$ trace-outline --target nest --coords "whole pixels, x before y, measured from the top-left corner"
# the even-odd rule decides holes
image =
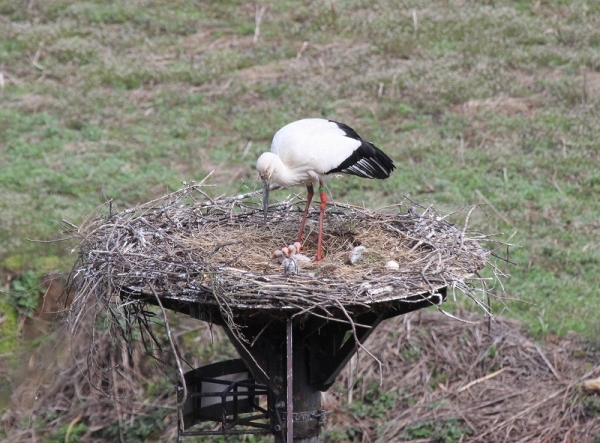
[[[431,208],[417,208],[403,202],[378,211],[337,203],[329,204],[324,223],[323,260],[318,263],[301,264],[297,275],[286,275],[281,265],[273,260],[273,251],[295,241],[305,201],[291,197],[270,206],[267,224],[260,209],[259,191],[226,198],[211,198],[199,184],[185,184],[181,189],[151,202],[119,212],[108,211],[88,218],[81,226],[72,228],[81,239],[79,260],[73,271],[77,288],[75,302],[83,303],[92,293],[99,300],[109,301],[112,296],[126,293],[216,305],[232,310],[269,310],[273,312],[321,312],[335,306],[359,306],[369,309],[380,303],[434,293],[443,287],[457,289],[473,299],[487,312],[488,308],[485,297],[486,283],[477,273],[493,260],[493,252],[482,245],[491,237],[468,229],[469,216],[474,209],[464,210],[462,226],[455,226]],[[312,211],[308,216],[303,247],[306,254],[316,253],[319,211]],[[352,265],[348,256],[358,245],[366,247],[361,260]],[[398,264],[397,269],[388,269],[390,260]]]

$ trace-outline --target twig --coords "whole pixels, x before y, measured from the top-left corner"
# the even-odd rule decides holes
[[[64,441],[65,443],[69,443],[69,438],[72,431],[75,425],[82,419],[82,415],[80,414],[79,414],[70,422],[67,428]]]
[[[122,418],[121,405],[117,398],[119,398],[117,384],[117,377],[116,364],[114,356],[114,348],[112,348],[110,352],[111,369],[113,385],[114,397],[116,400],[116,407],[117,417],[119,425],[119,439],[121,443],[126,443],[124,436],[124,428]]]
[[[256,45],[260,36],[260,28],[263,17],[266,10],[265,6],[260,6],[260,8],[257,4],[255,12],[255,29],[254,33],[253,42]]]
[[[417,12],[414,8],[412,11],[413,24],[414,30],[414,31],[415,36],[418,32],[418,17]]]
[[[464,244],[465,234],[467,230],[469,220],[472,213],[476,208],[476,206],[472,206],[468,213],[467,214],[464,224],[463,229],[460,236],[460,244],[459,249],[463,250],[462,249]]]
[[[4,87],[4,78],[5,78],[13,83],[18,86],[23,86],[23,83],[15,77],[12,76],[7,73],[4,63],[0,63],[0,76],[2,88]]]
[[[272,320],[271,320],[265,324],[265,325],[259,332],[250,344],[250,348],[251,346],[252,348],[258,339],[263,333],[267,328],[268,326],[272,324]]]
[[[460,393],[473,386],[477,384],[492,378],[500,374],[510,368],[509,366],[505,366],[499,370],[480,378],[473,381],[462,387],[455,392]]]
[[[380,387],[383,383],[383,363],[368,350],[363,346],[359,339],[357,334],[355,325],[351,317],[346,310],[339,300],[336,300],[337,305],[338,305],[348,320],[352,328],[353,332],[354,339],[357,347],[363,350],[372,358],[378,363],[379,367]]]
[[[208,258],[212,257],[214,254],[224,247],[236,244],[242,243],[242,241],[240,240],[235,240],[231,241],[223,243],[216,245],[212,251],[209,255]]]
[[[558,381],[562,381],[562,379],[553,366],[547,358],[543,352],[540,346],[536,343],[535,348],[538,353],[546,364],[555,377]]]
[[[215,171],[215,169],[213,169],[195,186],[197,186],[199,187],[204,185],[207,180],[212,176]]]
[[[308,41],[304,41],[301,47],[296,56],[296,59],[300,59],[305,51],[308,47],[309,45]]]
[[[164,321],[168,339],[175,358],[176,363],[180,380],[183,390],[183,397],[181,401],[177,403],[176,407],[182,407],[187,400],[188,393],[185,379],[183,370],[177,349],[173,340],[166,312],[163,306],[160,298],[156,292],[153,285],[150,285],[150,288],[156,299],[158,305],[161,310],[163,317],[163,321]]]
[[[488,205],[497,216],[507,224],[510,226],[513,226],[513,223],[498,210],[478,189],[475,189],[475,194]]]
[[[512,416],[498,424],[488,429],[488,430],[474,438],[474,441],[483,441],[482,438],[496,430],[501,428],[507,424],[512,422],[518,418],[536,409],[541,405],[551,400],[565,391],[567,389],[566,387],[559,390],[530,406],[526,408],[520,412]]]
[[[44,71],[44,67],[38,64],[39,57],[44,44],[42,41],[39,45],[37,50],[34,56],[31,60],[31,63],[37,68],[42,71]]]

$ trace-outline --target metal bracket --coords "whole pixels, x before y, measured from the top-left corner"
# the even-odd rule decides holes
[[[327,423],[327,415],[331,414],[334,410],[328,410],[320,409],[310,416],[317,419],[318,419],[318,423],[321,428],[326,428],[328,424]]]
[[[327,421],[326,416],[333,412],[333,410],[325,410],[321,409],[319,410],[296,412],[292,413],[293,423],[300,424],[317,420],[319,427],[327,427]],[[282,413],[281,416],[287,419],[287,413]]]
[[[240,434],[252,433],[271,433],[270,414],[268,410],[261,406],[265,399],[268,405],[271,394],[265,385],[257,384],[251,376],[242,359],[236,359],[217,363],[192,370],[185,374],[185,381],[188,392],[186,400],[182,407],[178,408],[178,432],[179,442],[183,436]],[[220,423],[220,428],[216,430],[206,430],[192,429],[196,424],[208,421]],[[180,382],[177,387],[178,401],[183,401],[183,387]]]

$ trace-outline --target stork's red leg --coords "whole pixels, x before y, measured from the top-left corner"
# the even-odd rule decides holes
[[[301,223],[297,241],[300,243],[302,242],[303,231],[304,231],[306,219],[309,211],[310,205],[311,202],[314,195],[314,189],[312,184],[308,185],[307,186],[307,199],[306,206],[303,217]]]
[[[320,211],[319,228],[318,239],[317,252],[317,256],[315,261],[318,262],[322,260],[322,241],[323,233],[324,217],[327,201],[326,193],[324,186],[322,182],[319,183],[320,201]]]

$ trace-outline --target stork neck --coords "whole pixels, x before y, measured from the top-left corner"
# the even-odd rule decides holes
[[[271,179],[275,183],[281,186],[291,186],[306,182],[308,177],[306,171],[299,168],[291,168],[286,165],[278,156],[274,156],[275,165]]]

